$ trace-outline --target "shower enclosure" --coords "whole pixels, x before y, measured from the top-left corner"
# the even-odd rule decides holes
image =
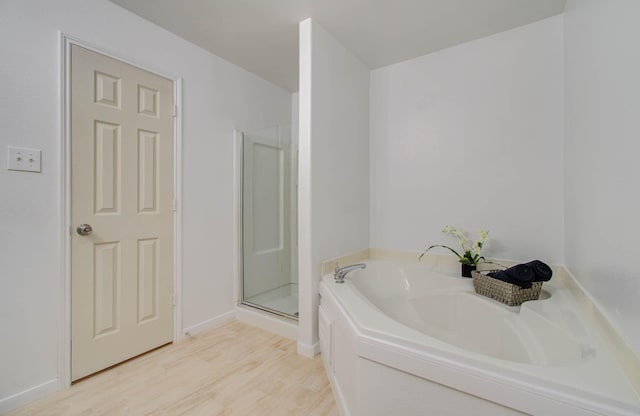
[[[241,233],[242,242],[241,304],[295,319],[298,315],[297,232],[297,145],[292,139],[291,128],[287,126],[278,126],[254,131],[240,133],[242,161]]]

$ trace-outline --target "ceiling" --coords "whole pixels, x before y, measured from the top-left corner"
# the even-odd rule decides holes
[[[219,56],[291,92],[298,91],[298,22],[311,17],[328,31],[365,64],[372,69],[392,64],[559,14],[564,11],[565,0],[183,0],[109,0],[138,15]]]

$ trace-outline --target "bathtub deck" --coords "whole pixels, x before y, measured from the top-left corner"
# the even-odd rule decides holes
[[[9,413],[10,416],[27,415],[92,415],[96,414],[169,415],[338,415],[331,389],[319,355],[314,360],[297,355],[295,342],[234,320],[218,328],[195,336],[178,344],[161,348],[79,382],[71,387]]]

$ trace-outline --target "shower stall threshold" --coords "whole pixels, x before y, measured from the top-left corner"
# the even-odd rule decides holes
[[[245,299],[242,303],[246,305],[292,319],[298,320],[298,285],[294,283],[290,283]]]
[[[255,326],[259,327],[265,330],[279,335],[296,342],[298,337],[298,325],[297,321],[285,316],[253,307],[249,305],[241,304],[235,307],[235,316],[237,320]]]

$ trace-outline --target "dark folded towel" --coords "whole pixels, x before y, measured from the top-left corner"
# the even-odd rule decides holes
[[[533,272],[535,276],[533,281],[549,281],[552,276],[552,271],[550,267],[542,261],[538,260],[534,260],[524,264],[530,267]]]
[[[532,269],[525,264],[519,264],[502,271],[492,272],[487,275],[502,281],[520,286],[522,288],[531,288],[534,277],[534,273]]]

